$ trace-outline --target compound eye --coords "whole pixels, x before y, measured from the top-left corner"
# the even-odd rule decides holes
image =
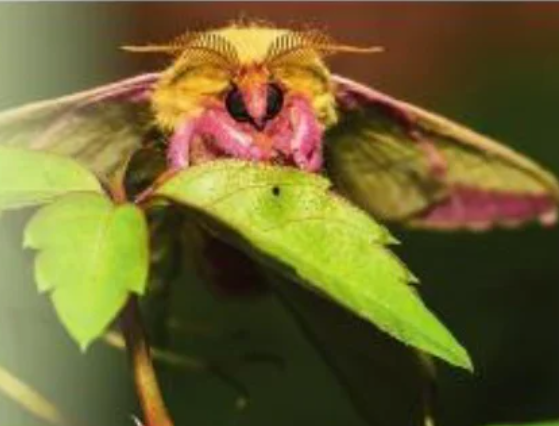
[[[268,85],[267,90],[267,102],[266,119],[270,120],[279,114],[283,106],[284,97],[282,89],[277,85],[272,83]]]
[[[241,93],[236,86],[232,88],[226,96],[225,103],[228,112],[232,118],[239,122],[246,122],[251,120],[251,117],[248,112]]]

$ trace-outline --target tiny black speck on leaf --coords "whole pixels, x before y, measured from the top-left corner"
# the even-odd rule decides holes
[[[280,187],[276,186],[275,185],[272,189],[272,194],[275,196],[279,196],[281,192]]]

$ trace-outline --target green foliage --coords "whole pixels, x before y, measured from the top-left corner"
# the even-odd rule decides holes
[[[211,219],[219,237],[236,243],[250,254],[277,267],[283,272],[331,299],[403,342],[439,357],[454,365],[471,369],[471,362],[466,352],[447,330],[425,306],[410,283],[417,280],[386,247],[396,242],[385,228],[329,190],[331,184],[326,179],[291,168],[279,168],[237,161],[219,161],[185,170],[164,183],[152,196],[166,198],[187,206],[202,214],[203,220]],[[63,324],[83,349],[102,333],[124,305],[130,293],[142,294],[146,285],[149,261],[148,234],[144,213],[137,206],[130,204],[117,205],[101,192],[100,184],[91,173],[72,160],[46,153],[0,147],[0,208],[14,208],[52,201],[36,213],[25,231],[25,246],[39,250],[35,265],[35,275],[39,291],[51,293],[54,306]]]
[[[25,246],[39,250],[35,264],[35,275],[39,292],[50,292],[55,309],[63,324],[83,349],[102,333],[124,305],[130,292],[142,294],[146,284],[148,269],[148,232],[143,213],[136,206],[129,204],[115,205],[106,197],[94,193],[66,195],[38,211],[25,230]]]
[[[58,196],[71,192],[102,192],[101,187],[95,176],[90,172],[71,159],[43,152],[0,146],[0,210],[13,209],[44,203],[52,200]]]
[[[414,277],[385,246],[395,242],[386,229],[375,222],[367,215],[329,191],[329,181],[291,168],[277,168],[236,161],[223,161],[210,163],[183,171],[160,187],[157,194],[190,207],[215,219],[233,231],[233,240],[250,254],[270,260],[284,272],[325,294],[358,315],[400,340],[439,357],[454,365],[471,369],[471,362],[466,352],[447,330],[425,306],[409,283],[415,281]]]

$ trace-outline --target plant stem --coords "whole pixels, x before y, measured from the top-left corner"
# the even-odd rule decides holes
[[[143,413],[145,426],[173,426],[173,423],[169,415],[161,393],[154,368],[152,362],[151,353],[143,327],[137,300],[135,296],[131,296],[121,316],[121,328],[124,335],[129,356],[136,390]]]

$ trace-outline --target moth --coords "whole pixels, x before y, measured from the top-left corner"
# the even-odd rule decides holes
[[[269,25],[249,23],[232,25],[212,30],[187,33],[166,44],[124,48],[129,51],[170,55],[171,63],[167,69],[130,78],[77,94],[24,106],[0,115],[0,139],[2,143],[17,144],[70,156],[80,161],[103,178],[110,179],[124,168],[135,165],[138,173],[160,154],[158,168],[174,171],[223,156],[295,167],[313,173],[326,173],[337,190],[377,219],[427,228],[483,230],[496,226],[515,226],[534,219],[548,226],[556,221],[559,196],[559,184],[553,175],[528,158],[493,140],[447,119],[331,72],[324,61],[327,56],[337,53],[375,53],[379,48],[361,48],[337,43],[321,31],[280,29]]]

